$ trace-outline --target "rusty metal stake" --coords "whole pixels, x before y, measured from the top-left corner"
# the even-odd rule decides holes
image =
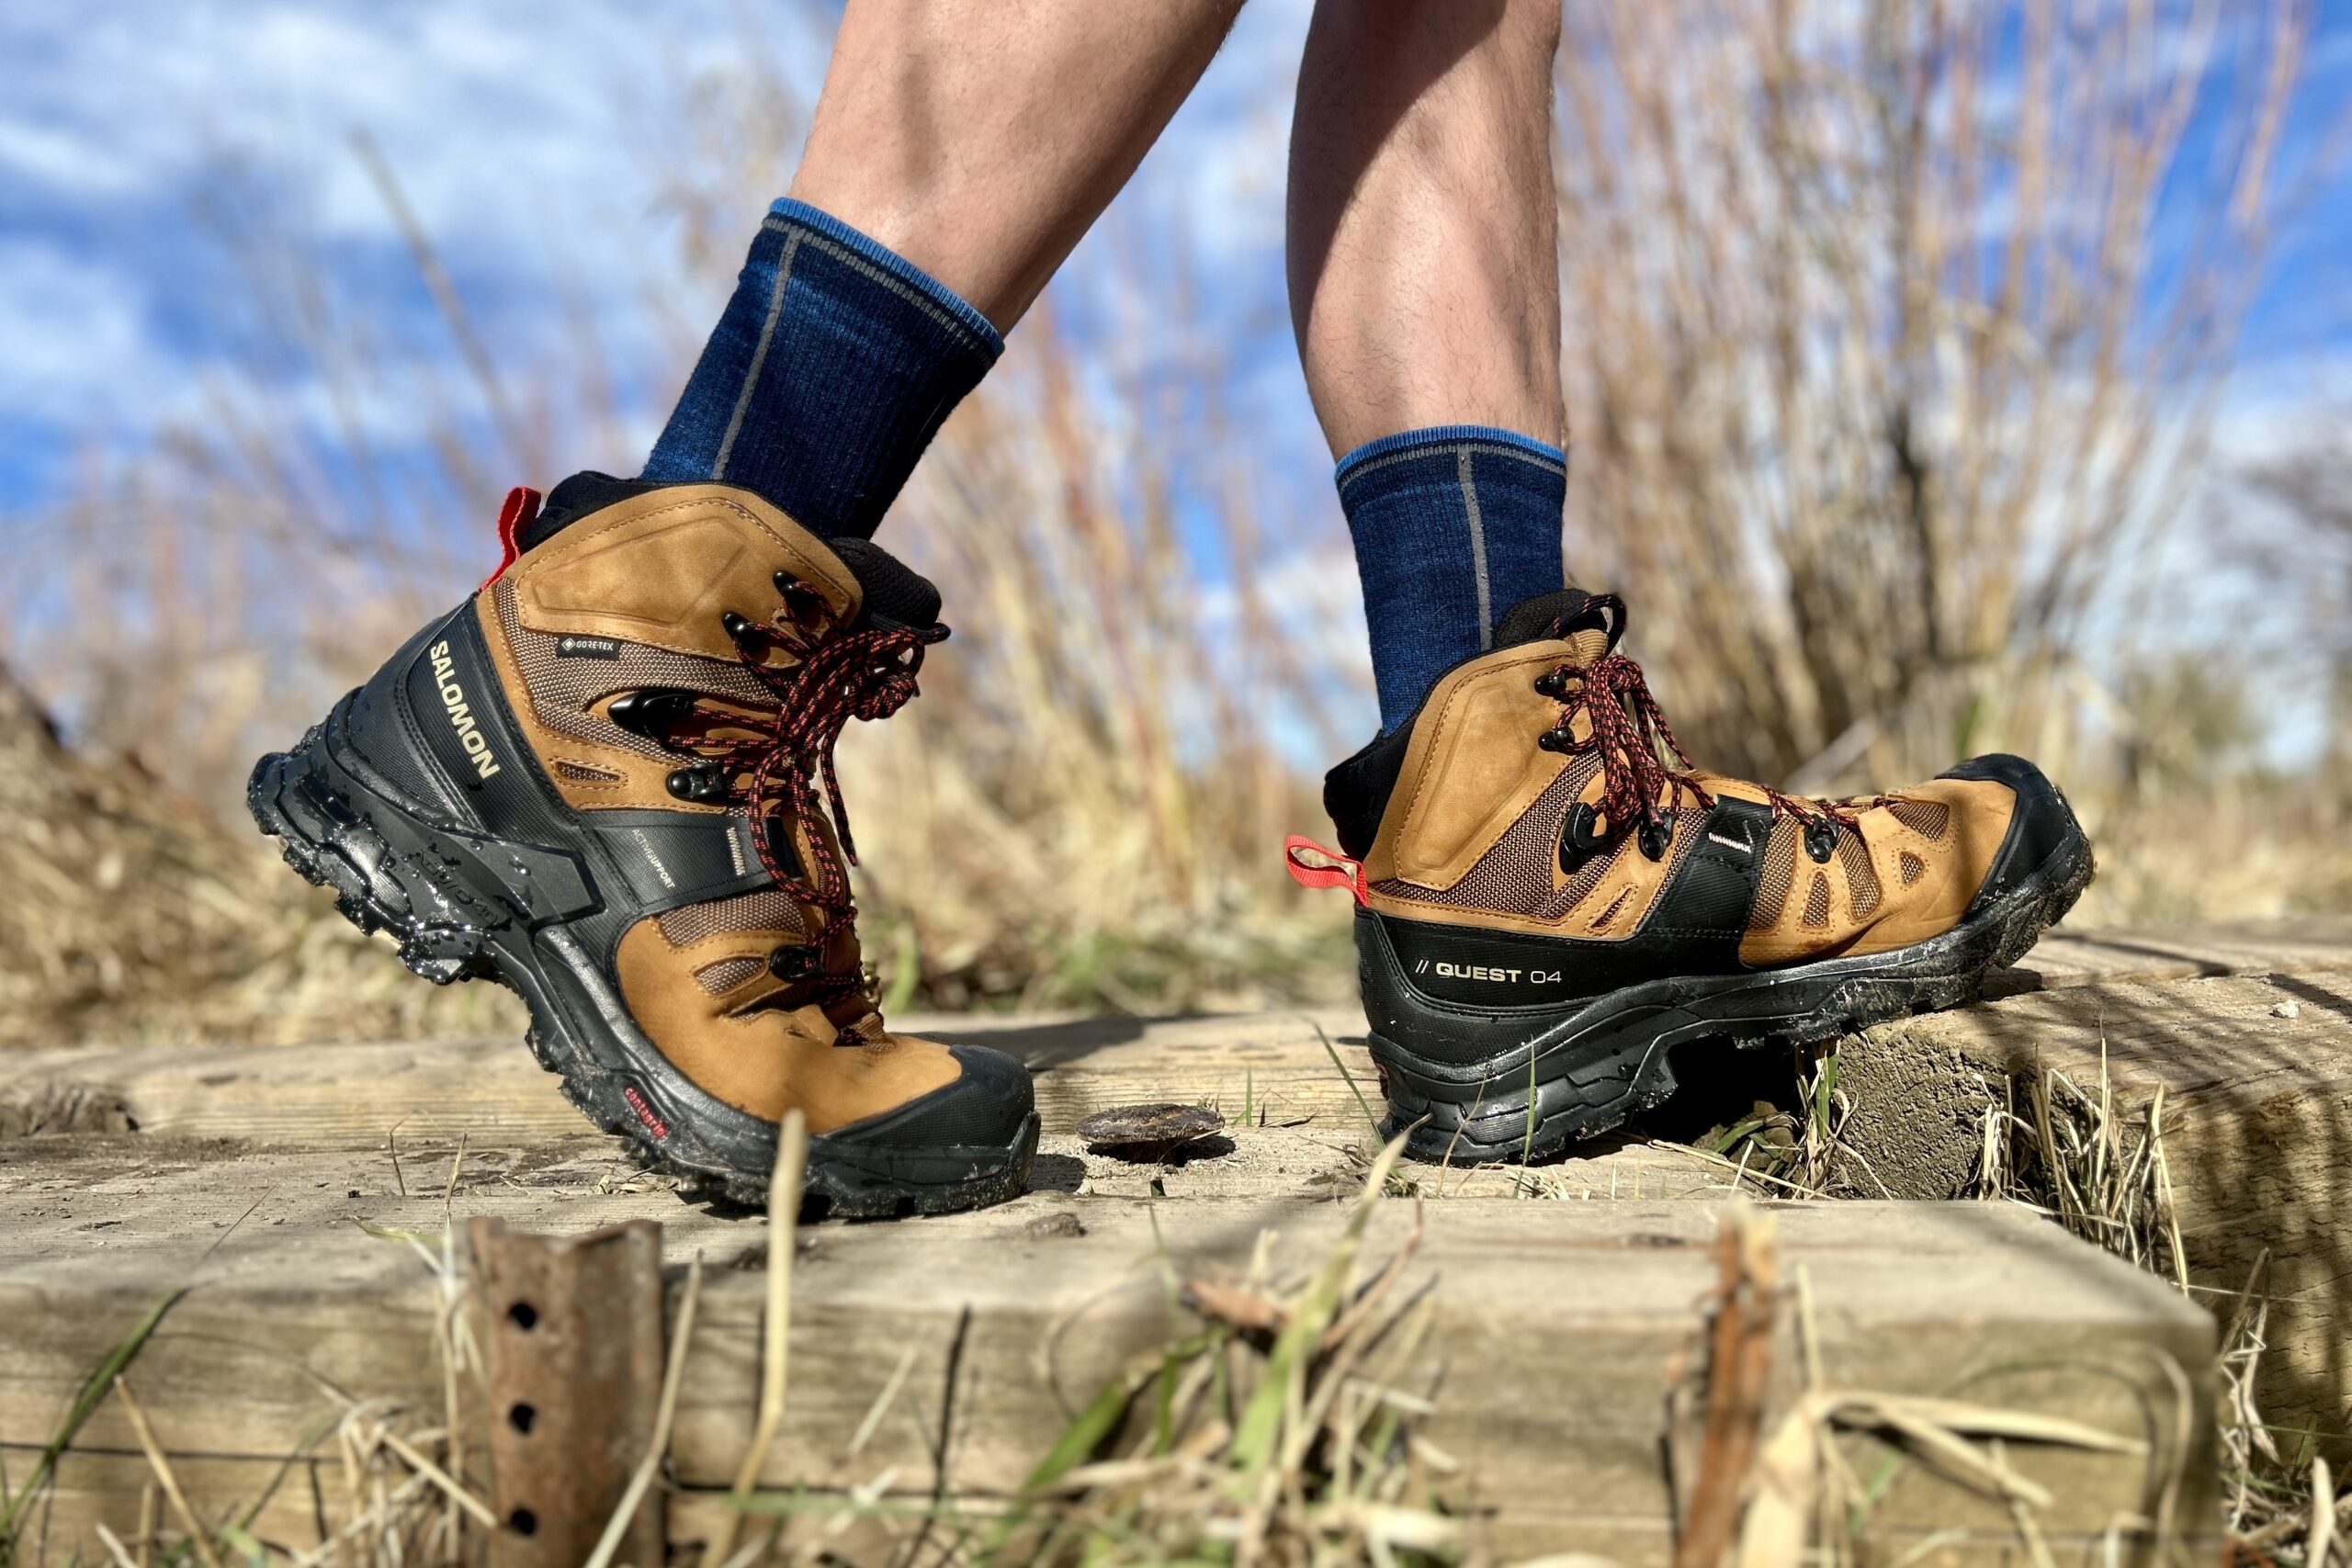
[[[473,1338],[483,1364],[477,1370],[475,1425],[486,1437],[489,1499],[501,1522],[488,1545],[488,1568],[578,1568],[594,1549],[653,1434],[663,1370],[662,1226],[641,1219],[583,1235],[551,1237],[510,1231],[500,1218],[478,1217],[468,1222],[468,1292]],[[616,1561],[653,1568],[664,1559],[664,1521],[658,1493],[641,1504]]]

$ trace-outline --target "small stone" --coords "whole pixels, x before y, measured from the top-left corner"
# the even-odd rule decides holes
[[[1042,1215],[1030,1221],[1024,1228],[1028,1235],[1035,1238],[1079,1237],[1087,1234],[1083,1224],[1076,1213],[1065,1211]]]
[[[2290,1020],[2299,1018],[2301,1010],[2300,1003],[2292,998],[2277,1003],[2270,1010],[2272,1016]]]

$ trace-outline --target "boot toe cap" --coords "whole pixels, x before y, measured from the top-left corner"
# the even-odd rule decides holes
[[[958,1077],[897,1107],[828,1134],[829,1140],[897,1149],[974,1149],[1008,1147],[1020,1138],[1035,1103],[1027,1067],[1012,1056],[986,1047],[958,1044],[946,1047],[959,1066]]]
[[[1998,784],[2009,789],[2014,800],[2006,831],[1980,882],[1968,912],[1973,913],[2011,891],[2083,840],[2083,833],[2062,793],[2034,763],[2011,754],[1996,753],[1973,758],[1938,776],[1945,779]]]

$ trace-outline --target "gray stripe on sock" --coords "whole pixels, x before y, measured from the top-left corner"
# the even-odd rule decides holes
[[[889,290],[919,309],[943,327],[982,349],[988,344],[974,336],[970,328],[944,308],[926,292],[876,265],[856,252],[823,235],[803,228],[788,220],[771,216],[763,226],[790,234],[793,243],[806,243]]]
[[[778,275],[755,351],[715,459],[712,479],[723,481],[733,446],[758,383],[783,307],[801,235],[797,231],[787,236],[778,262]]]
[[[1483,535],[1483,520],[1473,479],[1473,449],[1466,446],[1457,449],[1457,473],[1467,518],[1475,576],[1480,652],[1490,651],[1492,645],[1492,624],[1489,578]]]

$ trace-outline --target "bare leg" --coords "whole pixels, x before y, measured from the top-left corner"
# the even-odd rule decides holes
[[[1151,5],[1106,5],[1098,0],[849,0],[791,196],[825,210],[905,257],[971,302],[1001,332],[1020,318],[1082,234],[1124,184],[1210,62],[1242,0],[1157,0]]]
[[[1551,70],[1561,28],[1557,0],[1317,0],[1302,65],[1289,167],[1288,273],[1294,323],[1313,401],[1335,457],[1390,433],[1442,424],[1488,424],[1561,446],[1555,203],[1551,176]]]

